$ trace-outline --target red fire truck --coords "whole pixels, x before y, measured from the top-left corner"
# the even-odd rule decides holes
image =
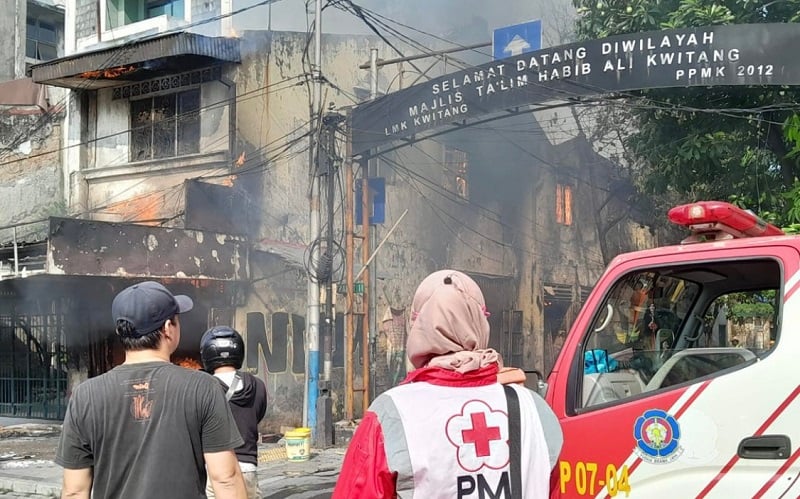
[[[800,284],[800,236],[789,236],[747,211],[723,202],[700,202],[673,208],[669,213],[670,220],[689,229],[692,234],[679,245],[624,254],[615,258],[601,277],[573,325],[561,353],[547,379],[546,398],[561,421],[565,444],[552,479],[552,497],[713,498],[800,498]]]

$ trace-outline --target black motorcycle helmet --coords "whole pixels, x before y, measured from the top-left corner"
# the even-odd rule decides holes
[[[218,367],[227,366],[231,366],[236,369],[240,369],[243,363],[244,355],[244,342],[240,334],[235,330],[228,326],[217,326],[210,329],[203,334],[200,344],[200,351],[203,368],[206,372],[213,373]]]

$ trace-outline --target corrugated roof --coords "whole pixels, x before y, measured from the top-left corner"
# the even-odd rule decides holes
[[[140,39],[120,45],[72,55],[31,66],[31,74],[34,82],[65,87],[96,88],[126,83],[126,78],[120,78],[121,74],[129,73],[133,75],[148,71],[139,65],[151,60],[188,56],[195,61],[195,66],[207,65],[215,61],[240,62],[239,38],[210,37],[186,32],[177,32]],[[112,70],[131,67],[134,69],[120,73]],[[93,74],[88,78],[85,73],[99,72],[108,74]]]

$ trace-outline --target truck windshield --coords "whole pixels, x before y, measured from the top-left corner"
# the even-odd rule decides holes
[[[781,276],[779,264],[773,261],[756,260],[749,262],[728,262],[632,272],[621,277],[609,290],[585,336],[583,351],[583,372],[580,407],[608,404],[647,392],[668,388],[733,368],[767,354],[771,349],[776,337]]]

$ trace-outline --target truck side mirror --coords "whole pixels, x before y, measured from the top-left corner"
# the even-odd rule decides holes
[[[544,380],[543,379],[539,379],[537,383],[537,393],[543,398],[545,398],[549,387],[548,383]]]
[[[549,386],[545,378],[541,372],[535,369],[533,370],[526,370],[524,371],[526,375],[530,374],[534,374],[537,378],[536,383],[534,390],[543,398],[545,398],[547,391]]]

